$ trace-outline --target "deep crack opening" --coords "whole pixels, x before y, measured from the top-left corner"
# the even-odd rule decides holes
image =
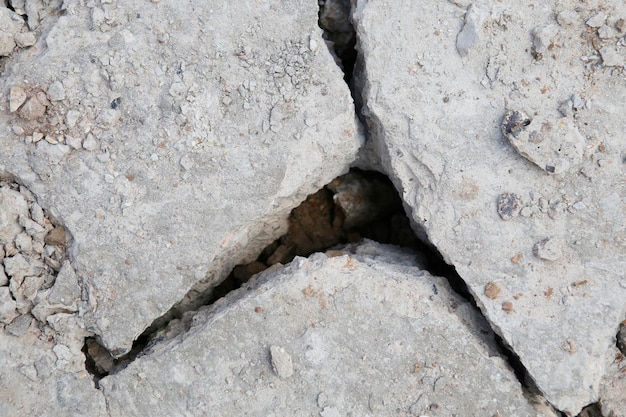
[[[382,243],[391,244],[413,250],[425,270],[434,275],[446,278],[454,291],[473,306],[476,311],[482,315],[465,283],[458,274],[453,266],[446,264],[443,257],[431,243],[420,240],[412,229],[400,197],[389,178],[378,172],[353,169],[347,174],[339,177],[317,192],[311,195],[299,206],[293,209],[289,217],[289,231],[264,249],[253,262],[237,265],[223,282],[217,286],[208,294],[201,295],[206,300],[202,306],[211,305],[231,292],[240,288],[253,276],[273,265],[290,263],[297,255],[305,257],[317,252],[323,252],[342,245],[357,242],[365,238]],[[124,368],[135,359],[148,353],[155,344],[165,339],[169,339],[180,333],[181,326],[172,325],[183,323],[183,331],[189,330],[192,316],[199,310],[179,311],[167,320],[158,319],[138,337],[129,353],[116,359],[93,338],[86,339],[83,351],[86,357],[86,368],[92,375],[97,387],[100,379]],[[507,360],[528,394],[539,393],[516,354],[508,348],[499,336],[493,332],[501,356]],[[168,330],[170,326],[179,329],[173,332]]]
[[[97,387],[100,379],[123,368],[138,357],[143,355],[159,340],[174,337],[173,333],[163,336],[172,322],[183,321],[185,330],[189,327],[193,315],[200,307],[213,304],[230,292],[239,288],[253,276],[273,265],[290,263],[296,256],[306,257],[316,252],[325,251],[338,245],[353,243],[366,239],[412,249],[419,257],[422,264],[434,274],[441,275],[451,273],[455,269],[445,264],[441,255],[430,245],[419,240],[411,228],[410,222],[404,211],[403,204],[392,183],[385,175],[377,172],[353,169],[347,174],[339,177],[317,192],[308,196],[301,205],[293,209],[289,217],[289,231],[264,249],[253,262],[237,265],[222,283],[199,296],[202,300],[201,306],[188,311],[174,310],[159,318],[136,339],[130,352],[119,358],[115,358],[94,338],[87,338],[83,350],[86,357],[86,368],[93,376]],[[469,294],[457,274],[457,279],[452,278],[451,283],[458,292]]]
[[[351,7],[350,0],[319,0],[318,24],[323,30],[323,37],[337,64],[341,68],[344,73],[344,80],[349,84],[351,82],[357,57],[356,47],[356,34],[351,21]]]
[[[148,353],[151,347],[165,338],[169,339],[175,335],[162,336],[170,322],[182,320],[187,323],[184,328],[189,329],[191,318],[197,311],[198,305],[205,306],[213,304],[231,292],[240,288],[253,276],[272,265],[289,263],[296,256],[308,256],[315,252],[324,251],[336,245],[358,242],[362,238],[409,248],[415,251],[426,270],[433,275],[446,278],[454,291],[471,304],[481,317],[485,318],[469,289],[454,267],[446,263],[442,255],[432,243],[421,240],[411,228],[411,223],[404,211],[401,199],[388,177],[378,172],[353,169],[349,174],[336,179],[316,193],[309,196],[304,203],[292,211],[289,220],[289,232],[265,248],[254,262],[237,265],[223,282],[209,291],[198,295],[201,301],[194,304],[196,309],[188,311],[177,311],[158,319],[138,337],[129,353],[118,359],[113,358],[94,338],[87,338],[84,349],[87,368],[92,374],[97,386],[100,379],[125,367],[136,358]],[[362,110],[362,98],[355,79],[364,63],[359,61],[357,36],[351,20],[351,5],[349,0],[319,0],[319,25],[323,30],[323,36],[330,51],[341,70],[355,103],[357,117],[363,121]],[[348,176],[357,177],[380,190],[364,192],[367,197],[357,202],[349,209],[369,213],[368,221],[356,225],[351,223],[345,209],[335,202],[339,193],[337,186],[344,182]],[[531,400],[543,396],[518,356],[496,332],[492,330],[501,357],[505,358],[521,385],[527,397]],[[580,413],[579,417],[590,417],[601,416],[597,402],[588,406]]]

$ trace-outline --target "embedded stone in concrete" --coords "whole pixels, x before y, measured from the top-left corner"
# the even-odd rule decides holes
[[[488,13],[467,57],[459,57],[457,40],[471,2],[426,2],[413,9],[400,3],[353,0],[354,16],[362,62],[356,68],[368,126],[380,162],[402,195],[412,217],[463,278],[490,323],[522,361],[532,379],[553,405],[571,416],[598,399],[600,381],[605,369],[603,358],[626,311],[626,240],[623,131],[626,91],[621,72],[608,70],[598,65],[604,47],[614,48],[614,41],[600,38],[583,45],[579,42],[595,19],[600,2],[552,2],[533,8],[528,3],[472,2]],[[554,17],[574,8],[577,14],[553,35],[552,31],[535,31],[533,44],[533,29],[555,24]],[[566,119],[559,111],[562,102],[575,95],[587,103]],[[622,1],[601,2],[605,15],[623,16],[626,11]],[[527,113],[529,122],[522,116],[503,126],[509,110]],[[484,286],[495,281],[502,292],[493,298]],[[501,195],[517,195],[512,204],[501,204]],[[529,135],[523,145],[516,142],[516,132]],[[533,46],[543,51],[541,59],[533,53]],[[624,57],[626,48],[615,51]]]
[[[265,245],[284,233],[288,213],[308,195],[347,170],[360,144],[350,94],[320,35],[317,4],[309,0],[291,1],[280,6],[260,0],[245,4],[211,1],[91,2],[63,1],[64,14],[39,26],[42,33],[38,45],[9,59],[3,79],[0,122],[8,133],[0,137],[0,175],[12,174],[35,193],[39,203],[64,225],[72,237],[71,250],[74,267],[92,308],[84,313],[88,325],[114,355],[124,354],[143,330],[183,298],[183,304],[222,280],[237,262],[253,258]],[[38,24],[40,16],[26,10],[29,25]]]
[[[244,287],[210,308],[197,314],[189,331],[174,339],[161,341],[123,370],[100,381],[111,417],[143,415],[158,400],[161,414],[172,415],[184,413],[222,416],[243,415],[374,415],[381,416],[446,414],[470,416],[527,416],[540,415],[527,401],[511,369],[493,350],[488,331],[467,302],[454,295],[444,279],[431,276],[413,263],[414,255],[366,243],[362,255],[350,253],[334,257],[317,254],[308,259],[298,258],[288,266],[266,271]]]

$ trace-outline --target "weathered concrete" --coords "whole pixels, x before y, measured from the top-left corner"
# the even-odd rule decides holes
[[[518,382],[504,361],[490,350],[486,331],[467,303],[451,293],[446,281],[423,272],[413,263],[414,255],[371,244],[356,248],[357,253],[334,257],[317,254],[308,259],[298,258],[288,266],[263,272],[252,284],[230,295],[218,305],[197,315],[190,330],[182,336],[157,345],[122,371],[101,381],[111,416],[138,416],[154,410],[166,415],[249,415],[394,416],[403,415],[524,416],[539,415],[523,396]]]
[[[308,195],[347,169],[359,146],[352,99],[317,27],[317,3],[305,0],[276,4],[261,1],[239,2],[193,1],[85,2],[64,0],[59,20],[49,23],[35,46],[12,57],[2,82],[0,156],[0,174],[14,176],[36,194],[39,202],[73,235],[72,262],[95,309],[86,315],[89,327],[115,355],[124,354],[142,331],[192,289],[200,292],[220,281],[235,264],[251,256],[282,233],[288,212]]]
[[[616,349],[610,349],[607,353],[607,360],[610,364],[600,386],[600,406],[603,416],[612,417],[619,417],[626,416],[626,359],[622,353]]]
[[[92,376],[84,368],[85,358],[81,351],[85,332],[74,315],[60,313],[49,318],[49,325],[41,329],[31,317],[24,333],[18,337],[4,332],[0,336],[0,416],[57,416],[61,417],[94,416],[108,416],[104,398],[101,392],[94,387]]]
[[[395,183],[415,220],[467,283],[476,300],[493,327],[518,355],[547,399],[570,416],[598,398],[599,383],[605,370],[604,356],[626,311],[626,186],[624,148],[626,85],[623,81],[623,70],[605,57],[604,48],[611,48],[618,57],[626,56],[619,19],[626,17],[626,8],[621,1],[592,1],[506,2],[478,1],[422,2],[418,8],[408,2],[353,1],[362,64],[357,71],[369,130],[380,162]],[[604,10],[598,29],[586,21]],[[518,111],[529,116],[513,120],[507,111]],[[499,296],[485,290],[488,283],[500,289]]]

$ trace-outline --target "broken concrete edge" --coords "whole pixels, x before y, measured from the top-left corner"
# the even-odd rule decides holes
[[[276,212],[269,216],[254,222],[254,233],[247,229],[240,230],[242,235],[253,236],[249,238],[233,239],[234,243],[221,257],[214,258],[211,264],[211,269],[204,278],[192,286],[181,300],[172,306],[142,331],[135,335],[134,342],[143,337],[150,339],[161,330],[166,329],[171,321],[184,317],[185,324],[205,306],[210,302],[214,290],[231,272],[236,265],[251,262],[256,259],[261,251],[268,245],[286,233],[288,228],[287,220],[293,208],[294,200],[299,205],[312,193],[308,190],[314,188],[321,189],[333,179],[322,178],[307,187],[307,191],[301,191],[295,196],[281,198],[274,203],[273,207],[279,207]],[[133,351],[133,346],[124,351],[110,351],[99,336],[95,338],[114,358],[123,360],[141,353]],[[340,175],[346,174],[350,170],[347,163]],[[185,326],[179,326],[175,332],[181,331]]]
[[[217,300],[213,304],[200,306],[197,310],[189,310],[171,320],[155,334],[144,350],[138,353],[136,359],[149,355],[156,351],[166,350],[193,336],[197,327],[208,321],[217,320],[233,306],[255,296],[255,292],[263,287],[272,285],[273,281],[280,280],[315,262],[337,257],[344,259],[347,265],[354,261],[360,262],[383,273],[387,265],[401,266],[415,270],[419,276],[433,279],[433,293],[437,293],[437,286],[443,287],[452,297],[450,312],[457,315],[474,337],[473,343],[479,346],[491,357],[498,357],[504,361],[511,372],[515,372],[498,346],[495,335],[483,315],[452,288],[446,278],[432,275],[418,264],[419,260],[412,251],[391,245],[385,245],[366,239],[355,244],[339,245],[324,252],[317,252],[307,257],[297,257],[291,262],[285,265],[277,264],[254,276],[239,288],[230,292],[225,296]],[[116,374],[122,368],[117,368],[110,373]],[[124,369],[129,364],[125,362]]]
[[[420,239],[437,250],[449,266],[453,264],[446,252],[441,250],[442,245],[428,235],[421,218],[407,201],[409,185],[402,182],[402,176],[395,172],[388,172],[387,167],[396,167],[391,161],[390,150],[385,144],[386,131],[384,126],[378,117],[376,108],[372,108],[371,94],[376,95],[376,87],[369,79],[367,72],[367,67],[362,50],[367,48],[367,30],[363,30],[363,22],[359,17],[368,1],[353,0],[353,22],[356,26],[357,49],[359,53],[354,73],[355,82],[359,100],[362,104],[362,115],[368,134],[366,143],[360,156],[359,164],[379,170],[389,177],[402,199],[405,210],[413,228]],[[509,352],[500,352],[501,356],[506,357],[508,366],[514,369],[510,358],[520,358],[517,354],[507,343],[501,329],[488,320],[478,297],[469,289],[472,303],[478,306],[477,314],[488,323],[490,330],[499,336],[502,342],[502,348]],[[548,410],[553,413],[556,408],[545,399],[543,394],[520,360],[516,365],[523,367],[518,372],[526,376],[526,380],[520,382],[527,397],[532,398],[535,403],[545,403]],[[429,179],[429,173],[422,176],[416,175],[417,184],[412,185],[419,195],[419,188],[429,187],[426,183],[420,183],[420,178]],[[373,154],[376,158],[372,159]]]
[[[333,250],[328,254],[317,253],[307,258],[297,258],[288,265],[274,267],[260,274],[242,288],[233,292],[195,316],[189,330],[170,339],[165,338],[152,347],[144,356],[117,373],[106,377],[101,380],[105,395],[110,395],[117,404],[117,413],[121,411],[119,394],[123,392],[126,378],[149,378],[155,363],[168,362],[175,351],[182,352],[206,339],[206,331],[236,311],[243,311],[241,306],[246,306],[245,311],[254,310],[252,314],[266,311],[256,298],[275,288],[299,278],[296,292],[302,290],[304,294],[318,298],[315,288],[315,280],[310,281],[313,287],[306,288],[307,282],[302,282],[302,277],[332,266],[341,274],[350,274],[350,269],[366,268],[373,277],[381,277],[391,273],[390,279],[398,273],[403,274],[404,279],[398,275],[398,285],[405,280],[415,279],[424,290],[422,296],[430,294],[431,300],[443,302],[450,314],[458,316],[454,320],[471,333],[463,339],[463,346],[473,345],[482,356],[503,369],[507,369],[512,383],[519,387],[519,395],[523,394],[521,387],[504,358],[497,354],[491,354],[485,334],[492,333],[487,325],[482,329],[471,317],[480,317],[472,307],[452,290],[445,279],[433,276],[409,261],[415,254],[389,246],[365,241],[360,245],[346,246],[345,251]],[[280,378],[286,378],[293,373],[289,359],[280,351],[281,345],[263,343],[260,347],[266,352],[259,357],[263,369],[272,370]],[[524,395],[525,401],[540,411],[541,398],[534,398]],[[351,285],[348,277],[335,289],[357,286],[357,282]],[[219,340],[228,336],[220,333],[210,337]],[[398,250],[389,257],[382,250]],[[256,362],[259,351],[251,355]],[[414,316],[410,307],[406,314]],[[505,401],[502,406],[514,406]],[[392,264],[395,272],[388,272]],[[335,294],[330,286],[330,297]],[[292,294],[285,299],[288,304]],[[371,295],[376,299],[382,295]],[[412,300],[417,294],[408,296]],[[277,308],[274,314],[283,309]],[[247,339],[245,335],[238,336]]]

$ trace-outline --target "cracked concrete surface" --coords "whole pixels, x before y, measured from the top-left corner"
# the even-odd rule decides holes
[[[605,417],[624,415],[623,354],[615,350],[617,328],[626,315],[626,189],[625,88],[626,6],[617,0],[500,3],[490,0],[409,3],[372,0],[325,0],[320,20],[337,31],[322,38],[316,1],[253,1],[229,3],[159,0],[130,2],[15,0],[0,8],[1,31],[0,176],[5,186],[0,203],[0,415],[143,415],[149,409],[170,415],[297,414],[321,415],[574,415],[590,403]],[[365,243],[271,268],[216,304],[196,310],[237,263],[248,262],[285,231],[287,215],[306,197],[348,170],[351,164],[384,171],[396,186],[418,237],[435,246],[460,275],[481,313],[402,250]],[[175,305],[188,312],[191,328],[177,320],[131,363],[102,379],[98,390],[85,368],[84,339],[95,336],[116,358],[128,352],[138,335]],[[349,22],[354,24],[359,59],[350,83],[364,127],[358,123],[351,94],[334,59],[349,56],[354,37]],[[531,379],[520,383],[497,345],[493,331],[501,337],[510,357],[519,356],[515,371]]]

